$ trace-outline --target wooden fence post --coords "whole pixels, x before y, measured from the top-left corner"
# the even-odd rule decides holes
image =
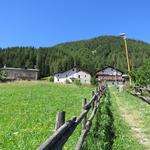
[[[91,105],[91,109],[93,110],[94,108],[94,104],[95,100],[94,100]],[[96,94],[95,93],[93,90],[92,93],[91,97],[92,97]]]
[[[96,94],[97,94],[99,90],[97,86],[96,90]]]
[[[96,95],[95,104],[93,105],[97,106],[98,101],[99,97],[99,90],[100,89],[96,88]]]
[[[133,94],[136,94],[136,87],[133,87]]]
[[[98,86],[98,93],[99,95],[100,87],[100,86]]]
[[[86,126],[87,116],[85,116],[82,121],[82,129],[86,129]],[[84,108],[85,104],[86,106],[87,100],[85,97],[82,102],[82,106],[83,112],[85,110]]]
[[[100,86],[98,86],[98,94],[100,97]]]
[[[55,130],[59,129],[65,122],[65,112],[63,110],[62,112],[58,112],[56,116],[56,121]]]
[[[142,96],[143,94],[143,92],[141,88],[139,88],[140,95]]]

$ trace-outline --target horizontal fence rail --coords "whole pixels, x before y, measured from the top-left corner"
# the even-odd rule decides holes
[[[136,86],[134,87],[133,88],[133,92],[132,90],[131,94],[138,97],[145,102],[149,104],[150,104],[150,88],[143,88]],[[145,95],[145,93],[146,93],[146,94]]]
[[[62,149],[64,145],[72,134],[78,125],[82,122],[82,131],[75,148],[75,150],[80,150],[83,144],[85,138],[92,125],[92,122],[96,114],[97,110],[99,106],[101,97],[105,94],[106,88],[105,86],[101,86],[101,87],[96,88],[96,92],[92,91],[92,93],[90,101],[87,104],[87,100],[85,97],[82,102],[82,107],[83,111],[81,113],[78,117],[74,117],[66,122],[65,121],[65,112],[59,112],[56,117],[56,126],[55,128],[56,130],[53,135],[46,140],[41,146],[36,149],[39,150],[62,150]],[[87,120],[87,115],[89,111],[90,110],[92,111],[88,119]]]

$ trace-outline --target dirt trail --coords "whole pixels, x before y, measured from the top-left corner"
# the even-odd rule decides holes
[[[127,102],[126,104],[126,99],[122,97],[118,97],[115,92],[111,92],[115,98],[119,109],[121,113],[122,116],[127,123],[131,129],[133,133],[133,136],[138,140],[140,144],[142,144],[145,148],[146,149],[150,150],[150,138],[149,140],[145,133],[146,132],[143,126],[143,121],[139,114],[134,110],[129,109]]]

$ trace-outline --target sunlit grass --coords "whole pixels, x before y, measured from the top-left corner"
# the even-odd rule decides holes
[[[125,104],[128,108],[131,113],[132,111],[132,114],[136,117],[134,118],[138,118],[138,120],[137,120],[140,124],[145,130],[145,134],[149,137],[150,140],[150,105],[143,101],[141,99],[130,94],[125,91],[121,93],[117,93],[117,96],[121,98],[123,100],[121,101],[123,106],[125,106]]]
[[[58,111],[66,111],[66,120],[71,118],[73,116],[77,116],[81,111],[82,98],[86,97],[89,98],[91,91],[94,88],[90,86],[80,86],[78,87],[74,85],[59,85],[51,84],[47,82],[18,82],[12,83],[0,84],[0,149],[6,150],[11,149],[11,150],[16,149],[26,150],[35,149],[53,133],[55,124],[55,116]],[[78,129],[73,136],[69,141],[66,146],[69,150],[74,148],[75,143],[80,132]]]

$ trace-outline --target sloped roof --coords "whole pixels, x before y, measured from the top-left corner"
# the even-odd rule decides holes
[[[106,69],[107,68],[111,68],[120,72],[123,74],[123,71],[119,70],[119,69],[112,66],[106,66],[104,67],[98,71],[97,72],[97,73],[102,71]]]
[[[8,67],[4,67],[0,69],[5,70],[12,70],[25,71],[29,71],[38,72],[40,70],[36,69],[31,69],[19,68],[14,68]]]
[[[64,73],[76,68],[77,68],[77,72],[82,71],[87,72],[85,73],[90,74],[90,72],[85,69],[84,69],[80,67],[76,67],[76,66],[68,70],[63,72],[64,71],[57,73],[55,73],[55,75]]]

